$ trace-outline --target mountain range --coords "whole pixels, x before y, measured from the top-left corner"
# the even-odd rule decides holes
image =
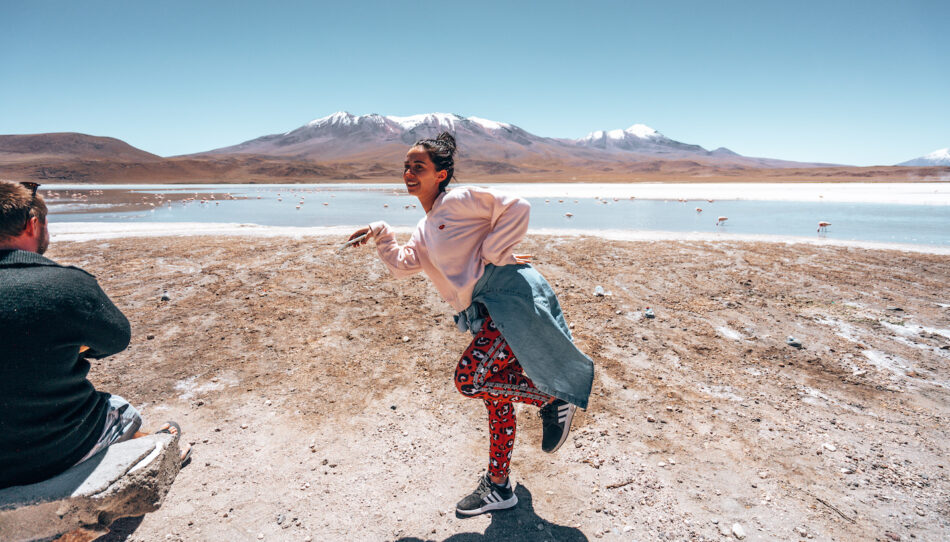
[[[546,173],[558,168],[589,167],[599,171],[641,171],[645,168],[668,167],[708,167],[713,166],[767,168],[796,167],[813,167],[829,164],[807,164],[770,159],[744,157],[724,148],[708,151],[701,146],[673,140],[645,125],[636,124],[625,130],[596,131],[576,140],[541,137],[514,125],[481,118],[442,113],[433,113],[403,117],[374,114],[358,116],[342,111],[313,121],[286,133],[267,135],[232,146],[212,150],[198,155],[240,155],[253,154],[316,161],[378,161],[399,165],[408,147],[421,138],[432,137],[442,131],[448,131],[456,136],[467,169],[479,175],[526,173]]]
[[[460,147],[456,171],[463,181],[546,181],[775,180],[909,180],[950,174],[950,163],[904,163],[913,168],[860,168],[742,156],[724,147],[710,151],[698,145],[676,141],[641,123],[625,129],[597,130],[578,140],[537,136],[515,125],[472,116],[437,113],[409,116],[355,115],[342,111],[312,121],[288,132],[263,136],[238,144],[187,155],[162,158],[116,139],[71,133],[0,135],[0,176],[26,180],[88,182],[315,182],[337,180],[399,180],[406,149],[417,140],[445,131],[455,134]]]

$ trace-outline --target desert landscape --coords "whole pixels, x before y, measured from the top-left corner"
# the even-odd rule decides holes
[[[946,255],[781,243],[664,241],[609,241],[594,237],[529,236],[521,247],[557,290],[579,346],[595,360],[596,376],[589,409],[576,417],[570,439],[554,456],[540,452],[540,423],[531,408],[518,408],[521,422],[512,465],[519,508],[469,519],[457,517],[453,508],[486,467],[487,432],[484,407],[457,394],[450,378],[459,354],[470,339],[453,326],[450,308],[423,276],[394,280],[369,248],[338,253],[339,237],[165,237],[53,243],[49,257],[90,270],[132,322],[133,342],[125,352],[94,363],[90,376],[98,388],[122,395],[143,411],[147,428],[177,419],[194,448],[192,463],[181,471],[161,510],[142,518],[119,520],[107,540],[737,540],[943,540],[950,536],[947,421],[950,350],[950,259]],[[644,318],[645,307],[654,308],[655,319]]]

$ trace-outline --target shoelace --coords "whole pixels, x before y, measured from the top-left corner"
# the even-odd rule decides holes
[[[482,476],[480,482],[478,489],[476,490],[479,495],[483,498],[492,492],[492,485],[486,476]]]

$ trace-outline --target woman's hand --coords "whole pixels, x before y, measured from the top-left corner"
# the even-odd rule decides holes
[[[513,254],[516,264],[531,264],[533,256],[529,254]]]
[[[357,247],[366,244],[370,238],[369,234],[370,232],[370,227],[365,227],[361,228],[355,232],[348,238],[348,242],[349,246]],[[359,241],[351,242],[360,237],[363,236],[363,238],[358,240]]]

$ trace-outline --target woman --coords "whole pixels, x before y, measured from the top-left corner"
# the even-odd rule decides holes
[[[433,139],[421,139],[407,152],[403,176],[408,192],[417,197],[426,213],[407,244],[399,246],[390,227],[384,222],[375,222],[355,232],[349,240],[359,246],[374,238],[380,258],[397,278],[424,271],[445,299],[459,312],[455,318],[461,331],[470,330],[475,337],[462,356],[455,370],[455,385],[464,396],[482,399],[488,411],[491,436],[488,472],[482,477],[476,490],[457,504],[457,511],[465,516],[514,507],[518,502],[508,476],[516,428],[514,401],[539,407],[543,425],[542,450],[555,452],[567,438],[576,407],[586,408],[593,377],[593,362],[574,346],[556,297],[548,284],[530,264],[531,256],[512,252],[527,232],[530,207],[528,201],[492,190],[470,187],[445,189],[454,176],[455,138],[446,132]]]

